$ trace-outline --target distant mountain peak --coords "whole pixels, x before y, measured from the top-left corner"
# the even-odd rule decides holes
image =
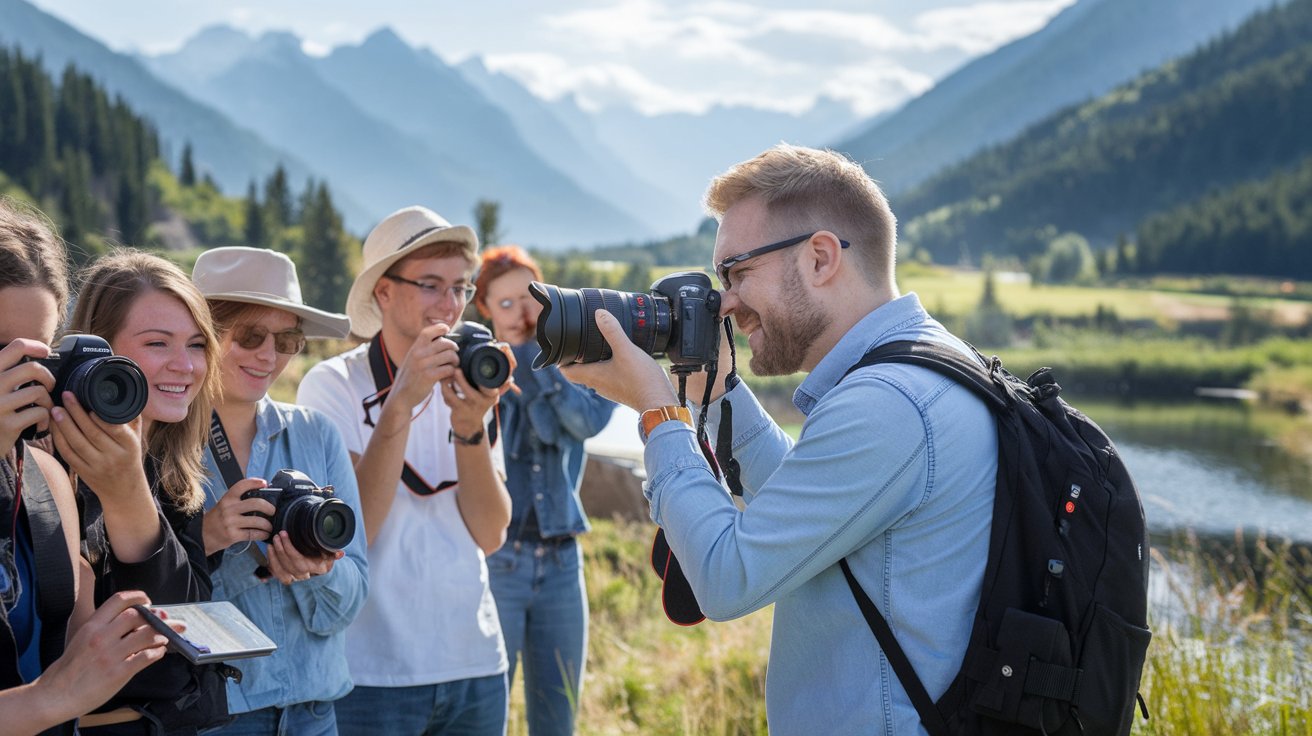
[[[365,48],[372,48],[414,51],[390,26],[382,26],[367,36],[361,45]]]

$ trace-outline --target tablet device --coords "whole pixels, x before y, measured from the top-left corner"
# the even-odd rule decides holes
[[[193,664],[202,664],[270,655],[278,646],[262,632],[238,609],[227,600],[184,604],[145,606],[136,606],[150,625],[169,639],[169,650],[181,654]],[[185,622],[186,630],[181,635],[153,613],[152,609],[165,612],[169,621]]]

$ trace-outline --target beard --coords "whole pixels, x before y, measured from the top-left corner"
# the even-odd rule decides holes
[[[768,330],[762,314],[746,308],[739,308],[754,317],[766,340],[760,351],[754,353],[748,364],[754,374],[762,376],[786,375],[799,371],[811,346],[819,336],[828,320],[820,307],[803,288],[800,275],[793,269],[787,272],[782,285],[782,293],[790,295],[788,304],[781,311],[772,307],[765,314],[770,317]],[[784,319],[774,319],[782,311]]]

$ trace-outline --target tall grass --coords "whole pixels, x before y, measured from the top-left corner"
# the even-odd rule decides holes
[[[1154,572],[1156,596],[1150,618],[1154,633],[1141,687],[1152,717],[1146,722],[1137,717],[1133,733],[1160,736],[1255,734],[1312,736],[1312,558],[1307,549],[1261,539],[1215,548],[1188,536],[1155,551]],[[591,640],[578,722],[579,734],[732,735],[766,734],[764,684],[771,620],[768,609],[737,621],[682,628],[668,622],[661,611],[659,582],[647,562],[652,528],[646,524],[598,521],[583,543],[589,592]],[[512,696],[510,735],[525,735],[522,695]]]

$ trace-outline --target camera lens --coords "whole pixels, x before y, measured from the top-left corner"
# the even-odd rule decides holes
[[[473,385],[484,388],[500,388],[510,376],[510,366],[508,358],[501,350],[491,344],[483,344],[461,352],[461,367],[466,378]]]
[[[66,388],[73,393],[81,405],[103,420],[113,424],[122,424],[132,421],[144,410],[148,399],[148,388],[143,372],[130,360],[119,355],[88,360],[75,368],[69,376]]]
[[[538,319],[536,336],[541,352],[532,366],[536,369],[553,364],[588,363],[611,358],[611,349],[598,329],[595,319],[596,309],[604,309],[615,316],[632,342],[652,356],[664,353],[669,341],[672,322],[669,300],[659,295],[590,288],[576,290],[533,282],[530,286],[530,293],[544,308]]]
[[[291,501],[284,514],[282,528],[286,530],[294,547],[307,556],[315,556],[332,553],[344,548],[353,538],[356,525],[355,514],[345,502],[335,498],[325,498],[315,495],[303,495]]]

